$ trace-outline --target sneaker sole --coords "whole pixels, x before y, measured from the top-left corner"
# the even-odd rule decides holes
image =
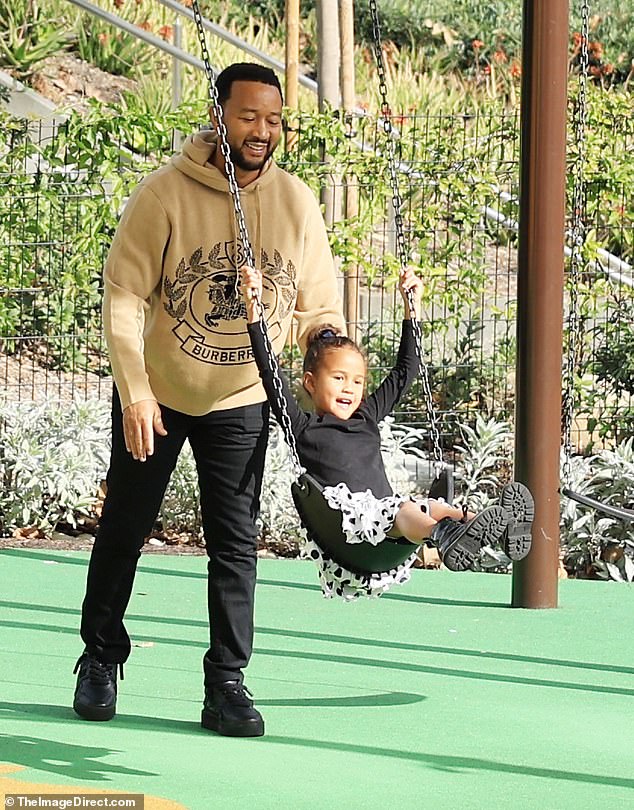
[[[76,714],[83,719],[91,721],[109,721],[115,716],[116,710],[116,706],[87,706],[75,701],[73,704],[73,708]]]
[[[264,723],[261,718],[248,721],[238,722],[232,723],[224,722],[216,715],[203,710],[201,714],[201,724],[203,728],[214,731],[220,735],[234,737],[255,737],[264,735]]]
[[[455,541],[455,543],[446,550],[442,557],[442,561],[447,568],[453,571],[463,571],[471,569],[478,554],[485,543],[491,544],[495,542],[502,536],[508,525],[508,515],[502,507],[493,506],[486,509],[476,515],[463,535]]]
[[[535,512],[534,499],[529,489],[519,482],[512,482],[504,487],[501,493],[500,500],[501,507],[506,511],[508,518],[508,524],[503,543],[505,552],[512,561],[518,561],[526,557],[530,550],[532,542],[531,530]]]

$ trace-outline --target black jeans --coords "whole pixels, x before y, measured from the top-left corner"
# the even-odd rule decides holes
[[[131,594],[137,565],[145,538],[151,531],[170,477],[185,440],[189,440],[197,465],[203,525],[208,557],[208,607],[210,627],[210,647],[203,659],[206,685],[242,677],[241,671],[248,663],[252,650],[257,536],[255,521],[258,511],[268,431],[268,404],[264,403],[192,417],[161,406],[163,422],[168,433],[165,437],[155,436],[155,453],[144,462],[135,461],[125,448],[120,401],[115,389],[112,412],[112,451],[105,502],[88,569],[86,593],[82,608],[81,635],[88,651],[107,663],[124,663],[129,656],[131,645],[123,620]]]

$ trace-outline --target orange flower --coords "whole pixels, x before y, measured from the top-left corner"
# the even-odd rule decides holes
[[[517,78],[521,77],[522,73],[521,64],[515,60],[512,65],[510,69],[510,73],[513,78]]]
[[[105,32],[102,32],[98,34],[98,39],[101,44],[106,44],[110,38],[109,34]]]
[[[471,44],[474,51],[480,50],[480,49],[484,47],[484,42],[478,39],[474,39]]]
[[[499,64],[505,63],[509,60],[504,50],[497,50],[493,55],[494,61]]]
[[[158,33],[160,37],[166,41],[171,40],[173,33],[173,29],[171,25],[163,25],[158,29]]]
[[[113,0],[114,4],[114,6],[118,9],[122,8],[122,7],[124,4],[124,0]]]
[[[602,67],[603,74],[606,75],[612,75],[614,71],[614,66],[610,63],[605,63]]]
[[[138,27],[146,31],[151,32],[151,27],[150,23],[146,20],[138,24]]]
[[[603,55],[603,46],[600,42],[592,41],[588,43],[588,51],[595,59],[600,60]]]

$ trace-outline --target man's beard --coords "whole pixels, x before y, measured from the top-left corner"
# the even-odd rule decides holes
[[[275,146],[269,148],[261,159],[257,160],[249,160],[245,158],[241,150],[231,146],[230,149],[230,157],[234,166],[244,171],[253,171],[262,169],[275,150]]]

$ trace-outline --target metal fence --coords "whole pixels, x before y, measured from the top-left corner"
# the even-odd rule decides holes
[[[110,397],[111,383],[102,333],[100,302],[103,264],[127,193],[141,177],[168,158],[173,147],[172,132],[146,134],[140,126],[120,132],[112,118],[84,130],[75,122],[33,123],[7,118],[0,141],[0,382],[3,399],[16,402]],[[423,334],[437,409],[447,447],[456,442],[458,421],[472,421],[476,412],[512,421],[514,396],[519,121],[517,115],[427,116],[411,111],[395,118],[404,222],[412,262],[425,279]],[[333,118],[331,127],[313,118],[300,118],[293,126],[294,147],[279,149],[278,162],[310,184],[324,203],[351,328],[367,348],[372,384],[392,362],[401,318],[395,286],[394,221],[381,125],[371,118],[347,119]],[[580,295],[584,333],[578,376],[580,397],[576,444],[632,436],[632,383],[622,371],[634,344],[634,305],[631,281],[633,231],[631,190],[594,163],[587,180],[590,238],[604,246],[602,267],[589,260]],[[397,417],[419,427],[427,425],[420,386],[415,386]],[[629,124],[613,134],[623,151],[631,149],[634,138]]]

